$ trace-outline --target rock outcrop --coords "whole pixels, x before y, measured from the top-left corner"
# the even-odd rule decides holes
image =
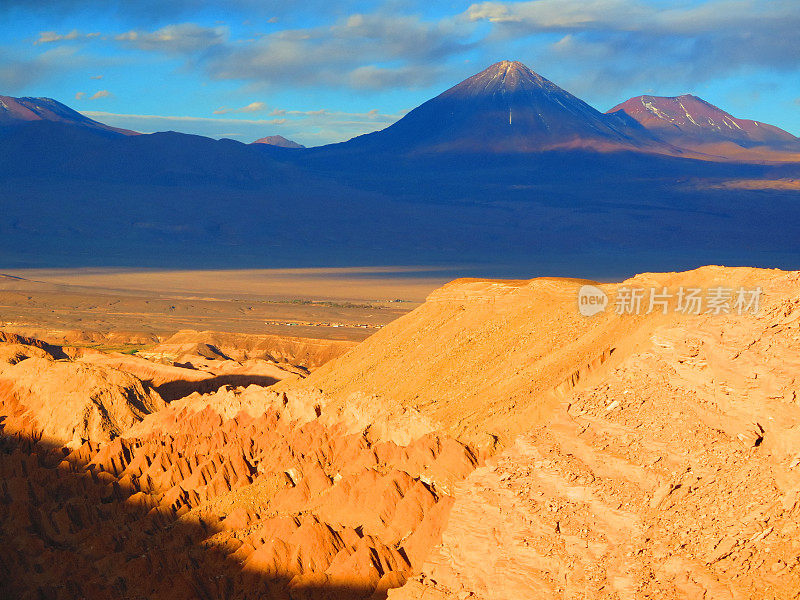
[[[88,440],[99,442],[108,441],[118,436],[146,415],[165,407],[165,403],[157,392],[133,376],[115,369],[69,361],[55,361],[51,358],[38,356],[41,350],[33,346],[15,350],[14,364],[0,370],[0,403],[4,416],[3,433],[30,437],[48,444],[76,447]]]

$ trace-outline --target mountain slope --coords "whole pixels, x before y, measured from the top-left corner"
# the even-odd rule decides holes
[[[510,407],[506,420],[523,431],[511,446],[456,486],[454,504],[440,543],[426,562],[421,575],[388,595],[390,600],[503,600],[509,598],[697,599],[794,598],[800,582],[796,556],[800,491],[798,409],[795,378],[798,361],[800,272],[706,267],[686,273],[643,274],[618,285],[601,285],[611,297],[629,289],[730,286],[763,287],[763,297],[758,314],[683,316],[674,312],[637,317],[604,314],[584,319],[583,329],[614,331],[612,359],[569,378],[562,398],[531,420],[519,398],[496,396],[491,386],[478,408],[495,419]],[[450,314],[453,321],[487,324],[450,345],[477,348],[493,339],[498,358],[486,353],[488,373],[520,370],[518,390],[531,392],[526,404],[543,403],[539,364],[551,361],[548,355],[521,362],[521,352],[548,338],[570,340],[569,330],[533,315],[526,328],[512,325],[529,303],[524,285],[511,293],[497,285]],[[395,366],[405,383],[434,356],[415,350],[415,367]],[[577,284],[573,284],[572,306],[548,298],[552,315],[563,308],[576,312]],[[636,341],[619,328],[624,321],[639,320]],[[506,322],[517,337],[493,336]],[[360,369],[367,384],[374,378],[372,370]],[[476,405],[458,406],[466,416]],[[432,333],[418,330],[414,333],[423,339]],[[442,376],[429,389],[446,384]],[[585,333],[574,339],[589,341]]]
[[[323,412],[339,411],[354,428],[372,420],[369,432],[382,433],[381,411],[391,411],[469,444],[480,458],[498,442],[506,448],[453,487],[455,500],[441,540],[421,571],[401,589],[388,592],[390,600],[503,600],[509,598],[650,598],[661,600],[704,598],[794,598],[800,581],[796,558],[800,496],[800,411],[796,399],[800,308],[798,272],[708,266],[685,273],[645,273],[621,283],[598,286],[610,297],[607,310],[590,318],[579,315],[576,301],[582,281],[548,278],[525,281],[460,280],[435,291],[424,305],[394,322],[345,355],[317,370],[301,384],[324,393]],[[701,288],[704,312],[714,289],[762,289],[759,310],[716,314],[685,315],[675,311],[679,289]],[[616,314],[615,303],[635,288],[645,292],[640,314]],[[657,309],[646,315],[649,290],[671,292],[667,314]]]
[[[686,147],[697,147],[697,145],[732,142],[743,147],[766,146],[777,148],[792,148],[796,151],[800,150],[800,139],[777,127],[756,121],[739,119],[698,97],[689,94],[675,97],[640,96],[632,98],[612,108],[608,113],[614,115],[626,115],[666,141]]]
[[[61,103],[50,98],[44,98],[0,96],[0,127],[19,125],[40,121],[47,121],[68,124],[129,135],[138,135],[138,132],[112,127],[91,119]]]
[[[413,110],[396,123],[381,131],[358,137],[338,146],[376,150],[399,150],[421,152],[513,153],[537,152],[546,150],[586,148],[596,150],[659,148],[659,143],[643,128],[636,123],[616,115],[604,115],[576,97],[516,61],[502,61],[467,79]]]

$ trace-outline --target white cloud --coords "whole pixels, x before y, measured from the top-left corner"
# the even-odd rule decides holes
[[[109,97],[112,95],[108,90],[100,90],[96,92],[88,99],[92,100]]]
[[[228,28],[223,26],[206,27],[191,23],[178,24],[166,26],[151,32],[133,30],[114,36],[115,40],[139,49],[149,51],[159,51],[169,53],[190,53],[205,50],[226,41],[228,37]]]
[[[30,85],[46,79],[52,75],[67,72],[84,66],[86,61],[81,56],[77,55],[74,46],[57,46],[30,57],[30,52],[21,53],[16,49],[0,46],[0,88],[7,93],[13,93],[19,90],[23,90]]]
[[[141,131],[153,131],[174,130],[212,137],[233,137],[233,133],[244,140],[252,140],[278,133],[288,138],[312,145],[346,140],[354,136],[384,128],[398,119],[401,115],[388,115],[370,111],[366,113],[350,113],[321,109],[311,111],[281,110],[282,117],[266,119],[153,115],[137,114],[123,114],[100,111],[81,111],[84,115],[114,126]]]
[[[417,65],[411,65],[400,67],[380,67],[373,65],[368,65],[355,68],[350,72],[347,79],[352,87],[359,89],[371,89],[376,90],[392,88],[410,88],[421,87],[428,84],[445,73],[439,65],[429,65],[423,68]]]
[[[485,2],[471,5],[466,11],[466,15],[470,21],[487,21],[499,24],[508,24],[512,28],[519,24],[531,29],[544,30],[553,30],[597,28],[610,26],[627,29],[649,20],[658,12],[655,8],[643,6],[638,2],[630,0],[533,0],[520,2]]]
[[[39,37],[34,42],[35,45],[52,43],[66,41],[73,41],[79,39],[90,39],[102,36],[99,32],[92,32],[84,34],[74,28],[73,30],[65,34],[60,34],[56,31],[43,31],[39,33]]]
[[[262,112],[267,109],[267,105],[263,102],[253,102],[245,106],[237,109],[222,107],[213,111],[213,114],[218,114],[220,115],[232,113],[253,113]]]
[[[74,40],[81,36],[78,30],[75,29],[66,34],[60,34],[55,31],[44,31],[39,33],[39,38],[33,44],[40,44],[51,43],[61,41],[67,41]]]
[[[75,99],[78,100],[82,100],[85,96],[85,92],[77,92],[75,95]]]
[[[183,116],[171,116],[136,114],[124,114],[101,111],[81,111],[84,115],[92,117],[119,117],[154,120],[189,121],[223,123],[261,124],[277,124],[286,122],[286,119],[250,119]],[[291,117],[318,117],[325,116],[338,119],[346,118],[367,119],[378,119],[391,123],[401,115],[382,114],[374,110],[364,113],[356,113],[319,109],[310,111],[288,110],[281,110],[279,114]]]
[[[210,118],[206,117],[180,116],[149,115],[143,114],[127,114],[113,113],[101,111],[80,111],[86,116],[94,118],[101,118],[105,117],[135,119],[154,121],[198,122],[209,122],[227,124],[235,123],[244,124],[255,125],[274,124],[283,122],[286,120],[236,119]]]

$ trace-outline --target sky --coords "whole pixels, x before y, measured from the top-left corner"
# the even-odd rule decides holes
[[[691,92],[739,117],[764,121],[800,135],[800,0],[532,0],[517,2],[425,2],[417,0],[359,0],[283,2],[265,0],[0,0],[0,95],[51,97],[102,122],[143,132],[171,130],[249,142],[276,133],[310,146],[346,140],[356,135],[386,127],[414,107],[500,59],[518,60],[603,112],[636,94],[672,96]]]

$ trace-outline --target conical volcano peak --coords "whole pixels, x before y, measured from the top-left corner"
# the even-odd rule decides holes
[[[512,86],[524,81],[533,82],[540,84],[547,81],[524,64],[518,61],[511,61],[505,60],[489,67],[496,67],[498,72],[502,74],[504,84],[507,86]]]
[[[507,75],[512,72],[519,71],[526,74],[535,74],[524,64],[518,61],[503,60],[489,66],[486,70],[492,70],[503,73]]]
[[[657,142],[638,125],[632,127],[629,122],[616,116],[607,116],[533,71],[521,62],[504,60],[495,63],[414,109],[387,129],[352,140],[352,146],[361,145],[377,148],[383,145],[415,152],[482,152],[505,153],[532,152],[569,148],[614,149],[643,147]]]
[[[465,80],[450,90],[455,93],[464,93],[472,95],[483,93],[491,93],[499,91],[512,91],[536,89],[544,89],[548,91],[553,91],[559,89],[555,84],[537,74],[524,64],[518,61],[504,60],[491,65],[479,73]]]

